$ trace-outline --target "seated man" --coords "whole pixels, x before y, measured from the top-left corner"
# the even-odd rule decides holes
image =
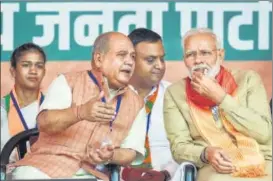
[[[145,110],[143,106],[143,101],[132,89],[128,87],[128,83],[133,73],[135,64],[135,52],[132,44],[128,37],[120,33],[114,32],[110,32],[101,35],[97,38],[94,44],[92,60],[92,70],[85,71],[61,75],[53,81],[48,90],[48,93],[41,107],[41,111],[37,118],[40,135],[38,139],[31,148],[31,153],[27,155],[13,165],[17,168],[12,171],[13,178],[18,179],[75,178],[92,178],[93,176],[105,180],[109,179],[107,170],[104,165],[110,163],[121,165],[128,165],[135,160],[141,162],[144,158],[145,124]]]
[[[258,74],[252,71],[234,70],[229,70],[221,65],[224,58],[224,50],[219,46],[221,45],[214,33],[208,29],[193,29],[186,33],[183,39],[184,55],[185,64],[189,71],[189,77],[181,80],[168,87],[165,94],[164,103],[164,120],[168,138],[170,142],[173,156],[176,161],[180,163],[186,160],[193,162],[196,166],[200,168],[198,172],[198,181],[226,181],[249,180],[253,181],[272,180],[272,163],[271,159],[272,155],[272,124],[266,91]]]
[[[44,96],[40,90],[40,86],[45,74],[45,70],[46,56],[42,48],[32,43],[25,43],[14,50],[11,57],[10,61],[11,65],[10,70],[11,74],[14,79],[14,86],[10,93],[5,96],[1,99],[1,150],[8,140],[13,136],[25,130],[31,129],[37,127],[36,119],[39,109],[40,104],[44,101]],[[12,154],[11,161],[17,161],[16,154]]]
[[[145,124],[147,124],[145,145],[146,151],[145,159],[143,163],[132,168],[126,168],[123,170],[122,177],[125,181],[143,180],[152,181],[159,181],[170,180],[179,165],[172,159],[172,157],[164,126],[163,115],[163,101],[165,89],[169,86],[169,82],[162,81],[165,71],[165,63],[164,59],[165,53],[160,35],[150,30],[142,28],[138,28],[131,32],[128,36],[135,46],[136,56],[136,65],[134,73],[129,83],[136,89],[138,93],[144,100],[146,108],[147,119]]]

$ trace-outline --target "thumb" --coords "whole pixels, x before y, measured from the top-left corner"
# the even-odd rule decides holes
[[[104,96],[104,91],[101,91],[99,95],[96,99],[96,100],[100,101]]]
[[[112,145],[107,145],[107,150],[109,151],[113,151],[114,150],[114,146]]]

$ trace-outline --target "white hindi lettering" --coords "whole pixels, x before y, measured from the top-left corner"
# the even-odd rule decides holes
[[[103,26],[102,27],[102,32],[114,31],[114,21],[115,23],[114,14],[116,12],[132,12],[136,14],[126,14],[121,17],[118,22],[118,26],[117,31],[125,34],[129,34],[129,26],[134,23],[138,27],[147,27],[147,12],[151,10],[153,18],[152,23],[152,29],[160,34],[163,34],[162,29],[162,12],[168,10],[168,3],[106,3],[108,4],[102,3],[89,3],[89,7],[86,2],[85,4],[82,4],[80,10],[83,11],[98,11],[102,13],[98,15],[82,15],[78,17],[75,21],[75,40],[79,45],[88,46],[93,45],[95,38],[100,34],[99,29],[99,25]],[[86,37],[84,34],[84,29],[86,25],[88,27],[89,33]]]
[[[5,51],[12,51],[14,48],[14,14],[15,12],[19,12],[19,3],[1,3],[1,7],[2,25],[2,29],[1,40],[2,50]]]
[[[258,22],[259,22],[258,31],[258,40],[259,40],[258,44],[258,48],[261,50],[268,50],[271,42],[269,41],[270,39],[270,35],[271,31],[269,31],[269,22],[270,24],[269,17],[270,10],[272,13],[272,2],[266,1],[260,1],[258,7],[258,13],[259,17]],[[272,20],[271,21],[272,23]],[[272,24],[271,25],[272,27]]]
[[[55,25],[58,25],[59,29],[59,50],[69,50],[70,48],[70,26],[71,21],[70,16],[70,12],[77,12],[81,14],[76,17],[75,21],[72,27],[74,27],[74,36],[76,44],[83,46],[89,46],[93,45],[94,41],[99,34],[104,32],[113,31],[114,29],[114,12],[132,12],[136,15],[128,15],[126,14],[121,17],[118,23],[118,27],[117,31],[121,32],[127,35],[129,32],[129,25],[134,24],[138,27],[147,27],[146,19],[147,20],[146,15],[148,11],[152,12],[152,29],[162,35],[162,12],[168,10],[168,3],[96,3],[88,3],[81,2],[77,3],[27,3],[27,12],[47,12],[52,14],[40,14],[36,15],[36,24],[43,26],[43,36],[33,38],[34,42],[42,46],[50,45],[55,40]],[[85,14],[91,12],[99,12],[99,14]],[[86,26],[88,30],[87,35],[85,32]],[[99,31],[101,26],[102,28],[102,32]],[[51,12],[55,12],[54,16]],[[58,15],[55,15],[57,11]]]
[[[240,40],[240,26],[245,25],[253,25],[253,13],[254,11],[258,12],[259,19],[258,24],[258,49],[269,49],[269,14],[271,10],[272,3],[267,1],[261,1],[259,2],[237,3],[186,3],[176,3],[176,11],[180,13],[180,28],[181,30],[180,35],[183,36],[188,30],[192,28],[192,12],[197,12],[197,27],[208,27],[208,12],[212,12],[213,16],[212,22],[213,30],[222,41],[222,47],[224,40],[224,28],[227,30],[227,40],[232,47],[238,50],[254,50],[254,40]],[[233,16],[229,21],[227,27],[224,27],[224,14],[226,12],[241,12],[241,14]]]
[[[27,3],[26,10],[27,8],[27,12],[31,12],[44,13],[36,16],[35,18],[36,20],[36,24],[39,25],[43,26],[43,35],[39,37],[33,37],[33,42],[38,44],[41,46],[47,46],[51,44],[55,38],[55,25],[58,25],[59,31],[58,30],[59,43],[58,48],[61,50],[69,50],[70,48],[70,9],[74,8],[73,7],[73,4],[69,3]],[[49,13],[55,12],[59,13],[57,15],[53,14],[43,14],[46,12]]]
[[[151,29],[156,32],[160,35],[163,36],[163,24],[162,26],[163,18],[163,12],[169,11],[168,10],[168,3],[148,3],[142,2],[144,3],[121,3],[117,6],[115,7],[115,11],[127,11],[134,12],[134,14],[130,14],[124,15],[120,18],[118,25],[118,31],[123,33],[127,35],[127,34],[131,33],[129,31],[129,26],[133,24],[134,26],[135,24],[136,28],[142,27],[147,28],[147,12],[151,12],[152,16],[151,23]]]

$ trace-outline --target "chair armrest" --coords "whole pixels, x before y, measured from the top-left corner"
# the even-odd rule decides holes
[[[120,166],[119,166],[115,164],[108,164],[107,167],[110,173],[110,181],[119,181],[120,179]]]
[[[18,148],[17,151],[18,151],[19,159],[23,158],[26,152],[26,144],[25,144],[29,139],[31,136],[35,136],[39,135],[38,129],[37,128],[33,128],[26,131],[21,132],[11,138],[4,146],[2,151],[0,155],[1,165],[1,171],[4,171],[5,173],[6,169],[5,166],[9,163],[9,159],[12,152],[16,147]]]

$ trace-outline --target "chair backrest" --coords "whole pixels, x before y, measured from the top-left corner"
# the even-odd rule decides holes
[[[9,162],[9,158],[13,150],[16,148],[18,153],[19,159],[22,159],[26,153],[27,151],[27,143],[30,139],[32,137],[40,135],[37,129],[38,128],[34,128],[26,131],[21,132],[11,138],[4,146],[0,156],[1,160],[1,165],[3,164],[7,165]]]
[[[19,159],[22,159],[25,155],[27,151],[27,143],[30,139],[32,137],[38,136],[39,134],[37,127],[29,130],[21,132],[11,138],[4,146],[2,151],[0,155],[1,165],[1,180],[5,178],[6,170],[6,165],[10,164],[9,163],[10,156],[12,152],[16,147]]]

